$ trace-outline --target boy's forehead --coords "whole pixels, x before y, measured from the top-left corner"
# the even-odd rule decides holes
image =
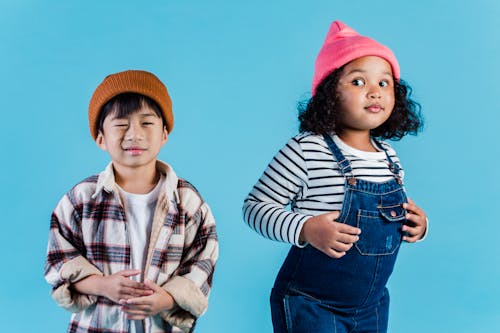
[[[132,117],[135,115],[142,117],[148,117],[153,116],[151,117],[161,118],[155,111],[148,106],[144,105],[139,108],[127,114],[120,114],[118,108],[114,108],[114,110],[109,113],[107,117],[108,118],[112,120],[115,119],[124,119]]]

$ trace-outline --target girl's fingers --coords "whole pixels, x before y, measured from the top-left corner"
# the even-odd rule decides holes
[[[347,253],[342,251],[337,251],[333,249],[329,248],[322,251],[324,252],[324,253],[333,258],[338,259],[342,257]]]
[[[356,242],[359,240],[359,236],[355,235],[345,234],[339,234],[336,240],[338,242],[340,242],[346,244],[351,244]]]
[[[404,236],[403,239],[403,241],[410,242],[408,243],[413,243],[417,241],[418,239],[419,241],[419,237],[417,236]]]
[[[343,253],[348,251],[352,246],[354,244],[347,244],[339,242],[335,242],[331,248],[335,251]]]

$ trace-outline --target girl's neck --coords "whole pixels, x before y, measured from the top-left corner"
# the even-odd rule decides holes
[[[345,131],[345,130],[337,134],[341,140],[349,146],[358,150],[369,152],[377,152],[378,150],[373,145],[370,135],[370,131]]]
[[[154,189],[160,178],[160,173],[156,169],[156,167],[152,168],[142,168],[132,169],[124,168],[125,170],[119,167],[114,166],[115,180],[118,185],[126,192],[137,194],[146,194],[150,192]]]

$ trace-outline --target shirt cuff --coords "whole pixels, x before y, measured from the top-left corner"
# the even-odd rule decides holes
[[[302,248],[306,247],[309,243],[304,241],[305,242],[300,241],[300,235],[304,225],[309,219],[313,217],[314,216],[304,216],[299,223],[297,229],[293,245],[298,246],[296,247]]]

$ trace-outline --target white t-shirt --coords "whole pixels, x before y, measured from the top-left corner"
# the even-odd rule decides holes
[[[144,278],[144,272],[146,263],[153,218],[158,198],[166,178],[162,175],[158,183],[152,191],[146,194],[140,194],[128,193],[118,186],[122,198],[126,216],[128,232],[131,249],[131,269],[142,270],[141,274],[131,277],[134,281],[142,282]],[[134,320],[130,322],[130,333],[140,333],[144,332],[143,324],[142,320]]]

